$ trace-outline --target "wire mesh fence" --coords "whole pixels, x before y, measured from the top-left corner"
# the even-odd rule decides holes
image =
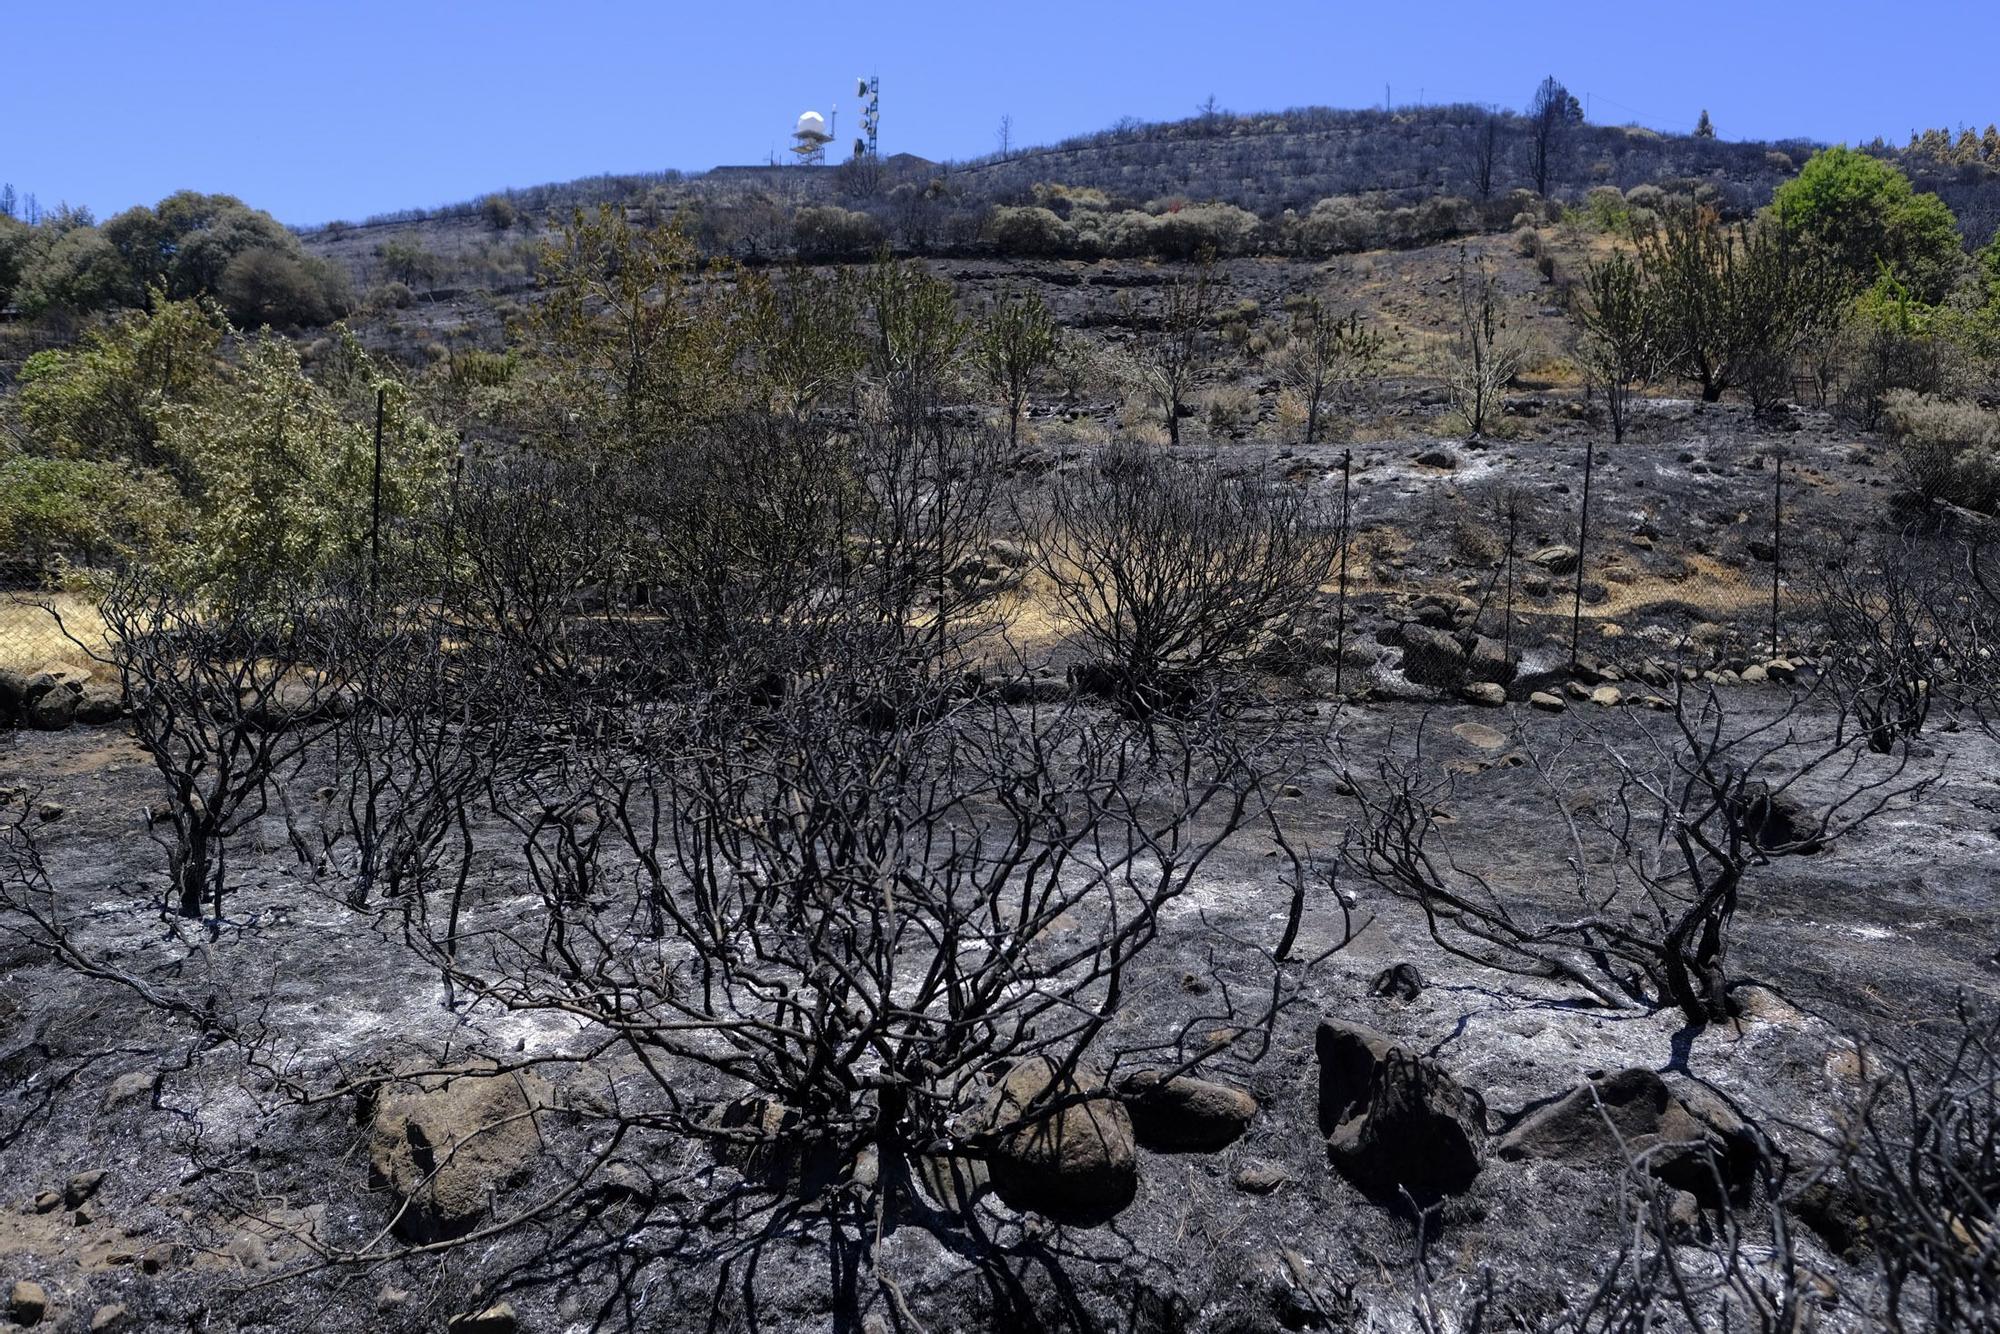
[[[1897,532],[1896,494],[1909,491],[1909,478],[1855,481],[1854,457],[1865,447],[1830,438],[1669,445],[1523,443],[1482,448],[1454,447],[1448,460],[1402,442],[1317,455],[1316,485],[1343,537],[1337,582],[1328,591],[1336,693],[1363,685],[1370,671],[1339,650],[1364,639],[1401,646],[1382,623],[1431,624],[1458,637],[1470,680],[1498,680],[1518,700],[1537,684],[1611,677],[1663,688],[1678,675],[1723,679],[1783,674],[1790,658],[1826,652],[1821,571],[1833,561],[1854,559],[1864,535]],[[0,556],[0,669],[31,675],[52,667],[101,671],[104,628],[88,585],[37,564]],[[1374,670],[1413,679],[1406,649],[1376,658]],[[1487,676],[1476,660],[1483,653],[1506,670]]]
[[[32,674],[51,666],[86,667],[102,642],[102,627],[97,615],[95,594],[79,587],[66,587],[28,562],[0,560],[0,669]]]

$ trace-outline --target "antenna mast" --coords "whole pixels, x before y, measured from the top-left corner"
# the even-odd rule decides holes
[[[857,97],[862,99],[862,127],[865,134],[854,141],[854,156],[858,159],[876,160],[879,156],[878,146],[879,112],[879,76],[869,76],[857,79]]]

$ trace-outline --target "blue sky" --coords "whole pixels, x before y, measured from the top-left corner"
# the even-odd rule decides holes
[[[1521,106],[1543,74],[1554,73],[1589,102],[1593,120],[1688,128],[1705,105],[1725,138],[1903,139],[1913,127],[2000,121],[2000,5],[1912,0],[1894,6],[1845,0],[1666,4],[1299,0],[942,4],[641,3],[636,0],[386,2],[22,0],[1,6],[0,177],[48,205],[66,201],[106,214],[184,187],[236,193],[293,224],[462,200],[496,188],[598,173],[762,161],[781,145],[798,111],[839,102],[842,141],[857,124],[852,80],[865,71],[882,77],[882,149],[958,159],[992,151],[1003,114],[1019,146],[1104,127],[1126,115],[1152,120],[1188,116],[1209,94],[1234,111],[1377,103],[1458,100]]]

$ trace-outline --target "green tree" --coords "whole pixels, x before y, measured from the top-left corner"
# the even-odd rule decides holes
[[[1627,427],[1629,394],[1650,380],[1659,366],[1661,345],[1657,304],[1638,263],[1622,252],[1587,269],[1583,285],[1584,301],[1577,307],[1577,318],[1584,331],[1581,358],[1588,373],[1604,389],[1616,442],[1622,442]]]
[[[366,546],[374,501],[373,395],[337,395],[307,376],[294,343],[267,333],[248,342],[226,392],[169,408],[162,415],[162,442],[192,482],[193,532],[172,563],[184,578],[236,588],[255,587],[260,577],[319,569],[336,560],[355,562]],[[414,511],[444,475],[444,437],[414,412],[409,393],[392,380],[377,377],[384,404],[382,512],[389,518]]]
[[[1028,397],[1037,379],[1052,367],[1061,349],[1061,329],[1044,301],[1036,294],[1015,292],[1004,295],[989,307],[978,327],[975,349],[978,365],[987,382],[1002,394],[1008,417],[1010,446],[1018,444],[1018,426]]]
[[[30,259],[34,235],[34,229],[4,213],[0,213],[0,310],[8,306]]]
[[[140,290],[116,250],[95,227],[83,226],[54,230],[39,227],[14,294],[15,304],[30,317],[54,313],[80,315],[139,300]]]
[[[174,408],[203,403],[221,391],[224,381],[219,349],[229,325],[212,301],[169,299],[157,291],[150,312],[130,312],[87,334],[73,347],[35,354],[22,369],[17,406],[34,450],[49,456],[164,470],[184,487],[192,483],[161,443],[163,414]]]
[[[1180,444],[1180,424],[1189,397],[1207,374],[1213,354],[1210,327],[1222,294],[1211,255],[1196,265],[1191,273],[1182,269],[1162,291],[1157,326],[1141,329],[1135,338],[1135,361],[1144,386],[1163,415],[1172,446]]]
[[[747,340],[754,356],[754,368],[773,407],[793,418],[801,417],[822,399],[850,391],[867,359],[867,347],[857,335],[861,299],[857,284],[845,269],[819,273],[793,266],[778,283],[746,274],[740,288],[749,308],[750,329]]]
[[[0,557],[48,575],[63,567],[89,567],[158,553],[176,530],[182,509],[171,485],[162,475],[102,460],[40,456],[0,449]]]
[[[1387,346],[1387,338],[1364,324],[1358,310],[1336,318],[1318,294],[1307,295],[1293,315],[1287,342],[1279,357],[1279,371],[1305,402],[1307,413],[1305,443],[1316,443],[1325,407],[1345,388],[1376,373]]]
[[[898,262],[885,255],[873,265],[865,281],[864,300],[868,328],[869,372],[887,395],[891,417],[899,430],[911,434],[937,412],[946,387],[951,383],[971,329],[959,310],[954,287],[915,261]]]
[[[1814,154],[1797,176],[1774,191],[1770,212],[1780,216],[1800,239],[1827,248],[1857,291],[1873,282],[1884,264],[1916,301],[1936,305],[1949,293],[1963,265],[1964,251],[1951,210],[1934,194],[1917,194],[1906,176],[1891,163],[1839,145]]]
[[[1717,402],[1730,384],[1736,357],[1739,326],[1735,304],[1736,236],[1723,227],[1712,210],[1699,206],[1666,211],[1653,232],[1639,238],[1641,262],[1655,294],[1662,366],[1699,385],[1704,402]]]
[[[634,460],[673,440],[691,423],[712,420],[734,401],[741,387],[730,371],[741,351],[746,322],[738,318],[741,307],[707,279],[713,271],[678,224],[648,229],[628,224],[621,210],[602,205],[592,214],[577,210],[560,234],[542,247],[539,274],[548,295],[529,319],[529,340],[540,368],[537,434],[563,453],[583,449]]]
[[[504,195],[491,195],[481,202],[481,216],[486,225],[493,231],[503,232],[513,227],[518,220],[518,213],[512,202]]]
[[[1708,111],[1705,107],[1701,111],[1697,124],[1693,133],[1695,137],[1705,139],[1715,139],[1715,130]]]
[[[311,325],[323,325],[345,313],[350,304],[344,277],[320,260],[258,247],[237,253],[222,272],[214,292],[234,321],[243,327]]]

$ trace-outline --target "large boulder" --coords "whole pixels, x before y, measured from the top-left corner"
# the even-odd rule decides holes
[[[88,674],[73,668],[51,666],[27,679],[19,716],[22,723],[36,730],[55,731],[64,730],[74,722],[83,700]]]
[[[1521,657],[1501,642],[1483,635],[1472,636],[1467,655],[1467,675],[1473,681],[1486,682],[1503,686],[1510,684],[1518,674]]]
[[[746,1178],[800,1198],[814,1197],[835,1179],[842,1165],[835,1144],[809,1133],[802,1117],[793,1109],[767,1098],[750,1094],[716,1107],[705,1120],[721,1158],[741,1170]]]
[[[1467,653],[1454,636],[1444,631],[1413,624],[1404,627],[1401,636],[1403,651],[1401,667],[1404,676],[1412,683],[1443,690],[1457,690],[1467,679],[1469,662]]]
[[[394,1231],[408,1241],[427,1243],[463,1236],[476,1228],[487,1213],[492,1193],[525,1170],[542,1149],[541,1115],[556,1103],[548,1083],[527,1073],[495,1074],[490,1068],[470,1067],[442,1075],[430,1075],[392,1085],[375,1098],[368,1153],[374,1178],[394,1192],[401,1210]]]
[[[125,715],[125,701],[122,691],[116,686],[99,683],[91,683],[84,686],[78,701],[75,721],[89,725],[101,725],[114,722]]]
[[[27,706],[29,674],[14,668],[0,668],[0,726],[15,726],[21,722]]]
[[[1213,1151],[1225,1147],[1243,1134],[1258,1111],[1256,1100],[1246,1091],[1229,1085],[1187,1076],[1169,1077],[1159,1070],[1141,1070],[1121,1080],[1117,1091],[1128,1112],[1137,1142],[1158,1151]]]
[[[1058,1079],[1058,1064],[1046,1057],[1035,1057],[1016,1063],[994,1088],[983,1111],[983,1129],[1000,1133],[989,1151],[992,1185],[1007,1203],[1055,1217],[1093,1220],[1110,1216],[1130,1201],[1136,1190],[1135,1139],[1131,1119],[1124,1105],[1106,1088],[1101,1073],[1079,1068],[1070,1077]],[[1048,1110],[1048,1104],[1087,1095]]]
[[[1824,847],[1821,817],[1791,790],[1773,787],[1765,781],[1755,780],[1744,784],[1730,801],[1730,813],[1739,820],[1759,850],[1768,853],[1812,855]]]
[[[1527,1114],[1496,1142],[1496,1153],[1504,1159],[1550,1159],[1605,1166],[1639,1161],[1650,1174],[1709,1203],[1748,1184],[1759,1155],[1754,1136],[1725,1102],[1697,1086],[1683,1082],[1678,1090],[1652,1069],[1630,1068],[1586,1082],[1554,1101]]]
[[[1430,1058],[1414,1054],[1374,1030],[1336,1020],[1324,1020],[1315,1039],[1320,1062],[1320,1117],[1332,1162],[1350,1181],[1374,1196],[1397,1197],[1405,1191],[1422,1201],[1464,1192],[1478,1174],[1487,1138],[1484,1102]]]

